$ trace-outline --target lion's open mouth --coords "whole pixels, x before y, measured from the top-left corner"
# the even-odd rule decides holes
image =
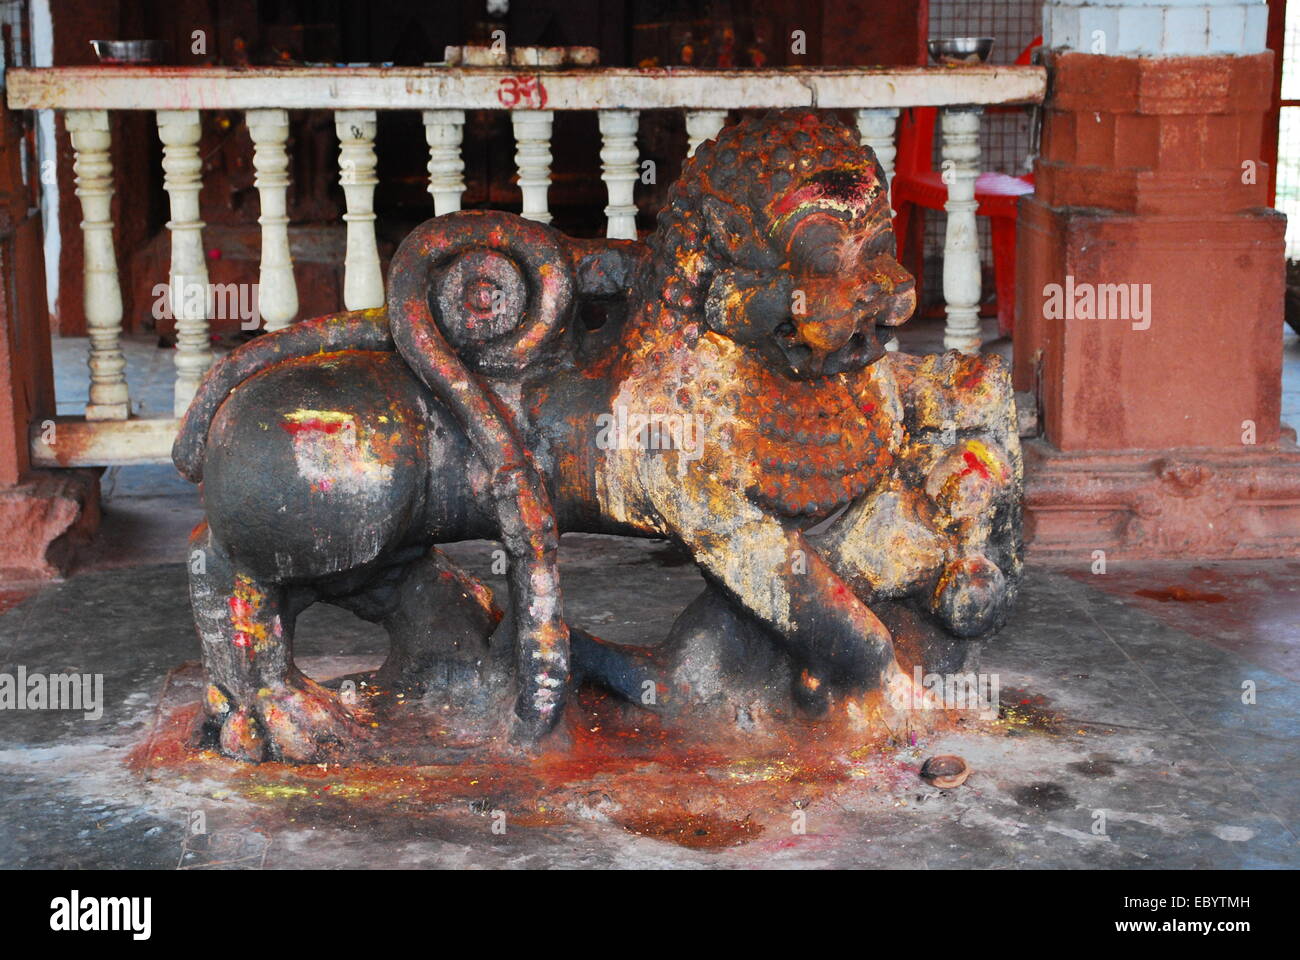
[[[787,321],[776,329],[776,341],[791,377],[798,380],[811,381],[862,369],[882,356],[884,352],[871,325],[866,324],[851,336],[844,345],[829,353],[820,356],[809,346],[800,339],[794,325]]]
[[[871,327],[857,331],[844,346],[829,354],[823,364],[823,376],[829,376],[861,369],[878,359],[885,353]]]

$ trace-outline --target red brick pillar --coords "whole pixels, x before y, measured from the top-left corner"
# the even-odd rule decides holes
[[[0,112],[0,582],[22,582],[61,576],[70,561],[74,545],[91,535],[99,520],[98,477],[93,470],[33,470],[29,458],[29,431],[55,412],[40,216],[31,191],[22,179],[20,153],[25,147],[17,116],[6,110]]]
[[[1266,206],[1268,172],[1260,159],[1261,131],[1272,82],[1273,54],[1181,57],[1113,56],[1058,51],[1049,58],[1052,91],[1045,112],[1036,193],[1020,206],[1015,374],[1017,389],[1035,393],[1042,436],[1027,444],[1026,523],[1031,552],[1041,557],[1086,558],[1097,548],[1123,558],[1284,556],[1300,551],[1300,459],[1292,432],[1280,426],[1285,218]]]

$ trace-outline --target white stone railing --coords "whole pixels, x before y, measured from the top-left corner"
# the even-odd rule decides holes
[[[465,167],[460,153],[467,110],[509,110],[512,115],[523,217],[549,223],[550,143],[554,110],[597,110],[602,143],[598,158],[607,193],[608,237],[635,238],[634,189],[640,175],[636,138],[641,113],[650,109],[683,112],[689,152],[718,133],[731,109],[806,108],[855,110],[861,142],[872,147],[892,178],[896,121],[901,107],[943,107],[942,156],[950,162],[943,284],[947,309],[946,346],[970,352],[979,351],[980,271],[974,201],[980,105],[1041,102],[1046,86],[1042,67],[947,67],[739,70],[483,67],[361,68],[78,67],[9,69],[5,76],[9,108],[64,110],[76,158],[74,170],[83,213],[85,306],[90,337],[90,392],[84,418],[59,418],[58,445],[45,444],[42,431],[33,430],[32,455],[36,464],[71,466],[168,461],[176,419],[132,419],[121,344],[122,302],[113,243],[109,110],[147,110],[156,112],[170,212],[172,291],[207,285],[198,197],[202,179],[198,150],[201,110],[244,110],[251,138],[262,235],[258,310],[266,330],[280,329],[297,319],[298,306],[286,217],[288,110],[334,111],[347,227],[344,304],[349,309],[382,305],[384,293],[374,226],[375,138],[377,110],[419,110],[425,125],[432,212],[439,215],[460,209]],[[181,416],[212,359],[202,298],[171,304],[177,325],[174,415]]]

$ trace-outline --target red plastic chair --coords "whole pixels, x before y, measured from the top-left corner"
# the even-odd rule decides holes
[[[894,227],[900,255],[916,278],[918,291],[922,283],[923,250],[913,257],[908,233],[915,208],[943,210],[949,192],[940,172],[933,169],[933,145],[938,109],[931,107],[906,109],[901,117],[894,179],[892,183],[892,205],[895,210]],[[1015,177],[1000,173],[986,172],[979,175],[975,183],[976,215],[990,218],[999,331],[1005,336],[1012,332],[1014,315],[1017,199],[1034,191],[1033,173]],[[1041,36],[1030,43],[1015,61],[1016,65],[1029,65],[1034,48],[1042,44]],[[917,223],[924,223],[924,216],[918,216]],[[989,113],[1001,109],[991,106]]]

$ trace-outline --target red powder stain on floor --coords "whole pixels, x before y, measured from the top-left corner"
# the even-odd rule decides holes
[[[198,704],[193,704],[175,710],[166,715],[158,724],[147,741],[132,751],[127,757],[126,766],[133,772],[144,775],[145,779],[151,779],[154,768],[175,767],[185,763],[198,754],[190,746],[191,737],[202,707]]]
[[[0,613],[4,613],[32,595],[33,591],[7,590],[0,590]]]
[[[1163,589],[1141,589],[1134,591],[1135,595],[1163,602],[1186,602],[1219,603],[1226,601],[1228,597],[1217,593],[1196,591],[1177,586],[1173,586]]]
[[[1300,682],[1300,599],[1295,591],[1300,562],[1276,560],[1240,560],[1190,564],[1186,563],[1136,562],[1115,567],[1102,576],[1091,573],[1086,565],[1077,570],[1061,570],[1072,579],[1131,603],[1135,595],[1144,597],[1138,606],[1172,628],[1185,632],[1248,662]],[[1182,584],[1188,593],[1205,592],[1224,599],[1180,603],[1163,589],[1170,583]],[[1142,594],[1143,589],[1157,595]]]
[[[730,819],[708,814],[695,814],[681,810],[628,817],[619,821],[622,827],[633,834],[671,842],[691,849],[715,849],[742,844],[758,837],[764,830],[750,815],[740,819]]]
[[[828,725],[795,722],[759,750],[744,741],[685,735],[651,715],[629,709],[602,692],[585,689],[577,695],[559,732],[564,746],[530,757],[484,755],[452,763],[407,762],[388,764],[367,761],[301,766],[279,763],[243,764],[196,747],[197,705],[174,708],[162,715],[150,739],[130,755],[128,766],[145,779],[224,782],[231,791],[257,804],[264,827],[288,829],[320,824],[354,828],[358,822],[386,823],[399,830],[438,823],[471,831],[489,830],[487,817],[503,811],[511,827],[534,828],[601,819],[636,835],[698,850],[718,850],[789,832],[791,812],[834,797],[855,783],[881,790],[916,780],[916,761],[907,739],[869,742]],[[867,754],[873,757],[869,774],[863,766]]]

